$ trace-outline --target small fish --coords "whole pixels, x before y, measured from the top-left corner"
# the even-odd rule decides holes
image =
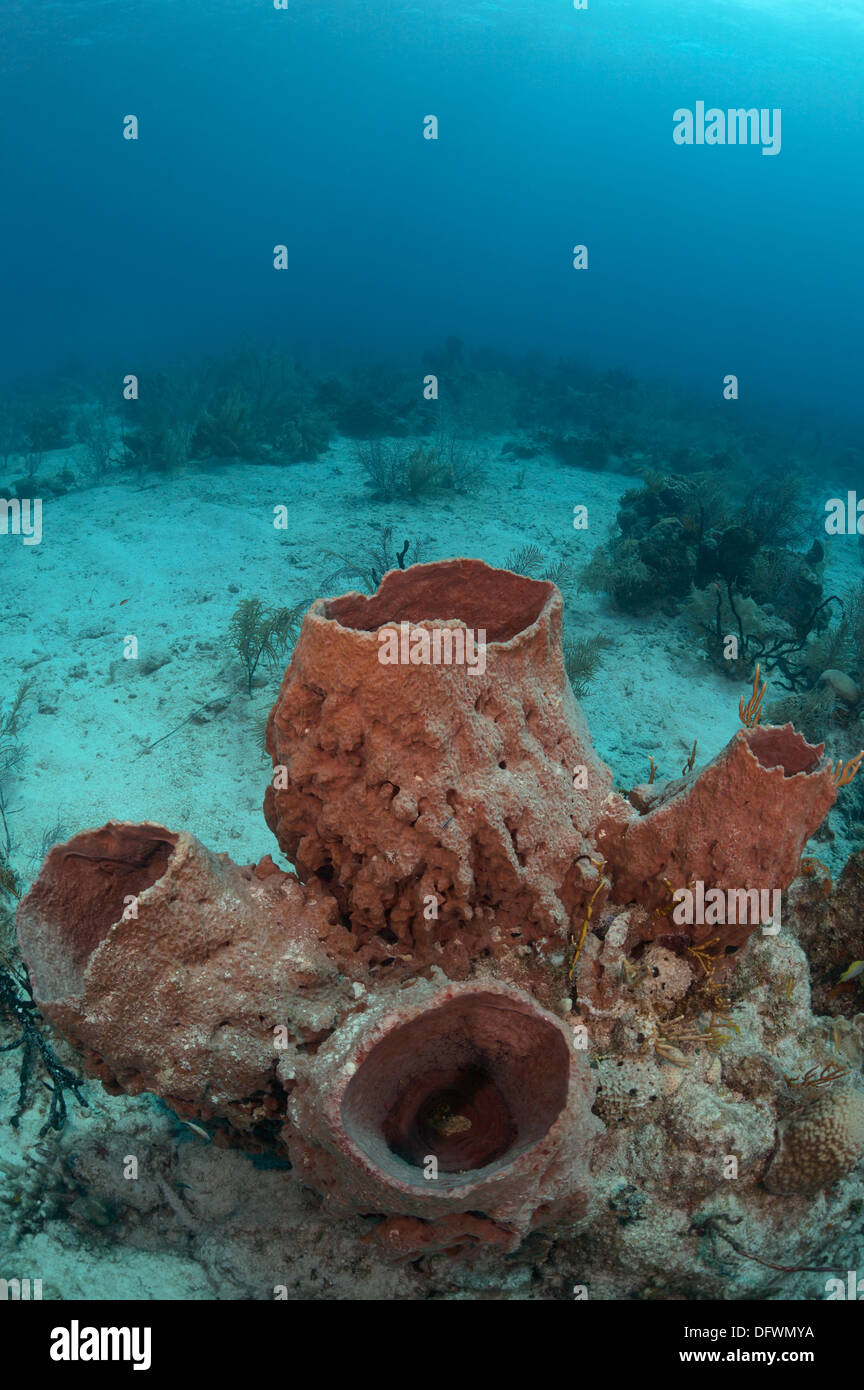
[[[181,1122],[193,1131],[195,1134],[209,1142],[211,1138],[210,1134],[202,1127],[190,1121],[182,1120]]]
[[[842,983],[856,978],[864,972],[864,961],[860,960],[855,960],[840,977],[838,983]]]

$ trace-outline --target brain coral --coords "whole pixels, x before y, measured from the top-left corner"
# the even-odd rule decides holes
[[[857,1089],[845,1087],[818,1097],[788,1119],[781,1127],[780,1142],[765,1179],[767,1190],[780,1195],[811,1194],[824,1188],[853,1169],[864,1156],[864,1093]]]

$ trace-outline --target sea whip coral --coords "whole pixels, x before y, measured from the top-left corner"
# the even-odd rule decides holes
[[[644,814],[611,790],[563,671],[560,595],[554,586],[465,559],[391,572],[371,599],[358,594],[315,602],[306,617],[267,730],[275,773],[264,804],[267,820],[302,880],[266,860],[247,869],[162,826],[111,824],[53,848],[18,915],[19,937],[40,1008],[84,1053],[85,1066],[113,1089],[157,1092],[181,1113],[210,1121],[223,1136],[289,1153],[300,1174],[336,1207],[393,1218],[394,1245],[449,1249],[463,1240],[514,1244],[532,1226],[585,1210],[590,1153],[602,1125],[591,1112],[594,1073],[549,1005],[566,1008],[567,944],[586,932],[597,948],[604,901],[638,905],[622,916],[619,951],[669,931],[668,892],[698,877],[711,886],[783,888],[794,874],[801,848],[831,805],[837,789],[814,749],[789,727],[744,729],[698,777],[651,791],[654,806]],[[443,664],[391,665],[378,660],[378,629],[404,621],[417,628],[486,630],[485,669]],[[738,945],[752,928],[734,927],[723,940]]]

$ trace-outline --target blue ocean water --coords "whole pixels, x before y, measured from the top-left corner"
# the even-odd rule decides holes
[[[12,918],[52,846],[111,819],[161,822],[250,864],[276,849],[259,809],[269,774],[263,730],[304,611],[317,596],[375,589],[386,570],[462,555],[557,583],[565,598],[564,643],[569,679],[620,792],[710,761],[740,727],[738,702],[766,679],[766,720],[794,725],[849,775],[804,856],[838,919],[836,955],[812,962],[812,1014],[860,1031],[862,977],[838,978],[864,950],[854,899],[831,897],[864,835],[864,783],[854,762],[864,742],[864,456],[861,439],[860,98],[864,6],[784,0],[584,0],[65,0],[5,0],[0,19],[0,306],[0,578],[0,982],[0,1029],[36,1026]],[[193,1185],[192,1138],[160,1100],[109,1100],[89,1081],[90,1117],[68,1096],[71,1157],[44,1149],[58,1127],[36,1080],[21,1101],[19,1056],[0,1053],[0,1166],[9,1218],[0,1254],[24,1259],[54,1297],[255,1297],[254,1257],[237,1234],[235,1283],[203,1252],[223,1209],[202,1201],[195,1244],[161,1250],[153,1229],[178,1209],[157,1185],[124,1226],[122,1271],[105,1232],[117,1217],[98,1136],[169,1147]],[[272,628],[253,659],[238,634],[255,601]],[[53,1173],[38,1197],[20,1195],[28,1157]],[[362,1297],[360,1275],[337,1275],[331,1250],[332,1297]],[[731,1296],[822,1296],[752,1282]],[[233,1153],[217,1181],[243,1189],[245,1168]],[[376,1298],[426,1296],[382,1277]],[[276,1184],[283,1158],[257,1154],[256,1163]],[[726,1297],[695,1272],[692,1297]],[[55,1039],[64,1066],[77,1067],[76,1052]]]
[[[854,415],[859,389],[856,347],[862,304],[855,239],[846,233],[859,219],[856,124],[850,117],[859,71],[862,16],[858,5],[652,3],[616,0],[580,11],[561,0],[482,4],[290,0],[282,11],[258,0],[39,5],[9,1],[3,14],[4,305],[3,375],[46,371],[69,356],[88,362],[143,361],[234,343],[244,333],[302,350],[419,351],[450,334],[509,353],[577,354],[594,364],[671,375],[711,394],[717,376],[736,370],[750,399],[769,397],[790,412],[806,405],[827,422]],[[765,159],[755,147],[681,148],[672,143],[673,112],[701,100],[709,107],[782,109],[781,155]],[[590,275],[573,275],[569,251],[576,241],[590,245]],[[290,270],[273,276],[271,246],[288,245]],[[125,114],[140,118],[139,140],[122,140]],[[423,141],[423,116],[439,117],[439,140]]]

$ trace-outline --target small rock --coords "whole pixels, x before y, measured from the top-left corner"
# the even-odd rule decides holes
[[[142,655],[137,664],[139,675],[146,676],[155,673],[171,660],[170,654],[162,650],[155,649]]]
[[[861,691],[855,681],[843,672],[833,668],[829,668],[823,672],[820,678],[820,682],[829,685],[834,691],[838,698],[846,704],[852,706],[857,705],[862,697]]]

